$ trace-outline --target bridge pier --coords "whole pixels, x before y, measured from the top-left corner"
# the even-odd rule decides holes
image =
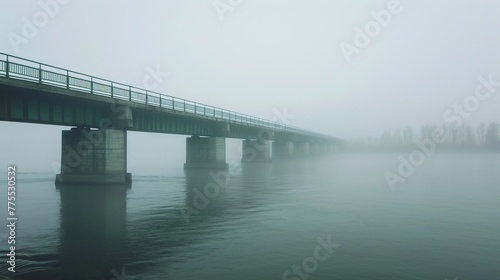
[[[248,139],[243,141],[242,152],[242,162],[256,162],[271,161],[271,142],[267,140],[250,140]]]
[[[324,143],[321,143],[320,146],[320,151],[322,155],[323,153],[323,155],[329,152],[329,149],[328,144]]]
[[[329,153],[334,153],[336,152],[336,148],[335,144],[331,143],[327,145],[329,146],[328,147]]]
[[[221,137],[205,137],[193,136],[186,139],[186,162],[184,165],[184,169],[228,169],[228,164],[226,163],[225,138]]]
[[[294,154],[294,142],[292,141],[274,141],[272,147],[273,158],[278,158],[276,159],[285,158],[293,158]]]
[[[294,154],[297,156],[308,156],[310,153],[310,146],[309,142],[298,142],[294,143]]]
[[[320,150],[319,143],[312,143],[310,148],[310,152],[312,155],[316,155],[320,154]]]
[[[67,184],[131,184],[131,174],[127,172],[127,131],[115,129],[98,129],[92,130],[88,128],[78,127],[62,132],[61,174],[56,175],[56,185]]]

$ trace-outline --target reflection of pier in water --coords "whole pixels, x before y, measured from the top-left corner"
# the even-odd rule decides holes
[[[73,279],[75,271],[80,271],[81,279],[111,279],[113,269],[120,272],[123,265],[120,259],[124,252],[126,224],[126,186],[92,186],[68,185],[59,189],[61,199],[60,218],[61,227],[60,232],[61,256],[61,263],[63,271],[67,271]]]
[[[219,229],[229,230],[233,227],[238,227],[238,220],[257,207],[270,192],[274,192],[272,184],[293,167],[290,160],[271,163],[244,164],[240,172],[231,175],[226,185],[224,171],[218,170],[185,170],[185,195],[180,204],[171,201],[144,211],[131,217],[126,215],[127,188],[123,186],[90,186],[70,185],[59,188],[61,199],[61,266],[68,274],[77,271],[91,279],[105,277],[112,279],[114,270],[120,274],[124,266],[128,275],[134,275],[135,268],[141,271],[161,270],[161,274],[168,273],[168,267],[177,262],[190,252],[186,247],[195,248],[204,239],[217,238]],[[208,202],[202,210],[194,203],[197,193],[205,194],[205,187],[213,188],[216,184],[219,188],[218,194],[206,198]],[[199,210],[198,214],[190,215],[188,224],[180,211],[188,207]],[[148,264],[134,263],[136,259],[140,260],[148,259]],[[170,188],[175,186],[162,182],[164,188]]]

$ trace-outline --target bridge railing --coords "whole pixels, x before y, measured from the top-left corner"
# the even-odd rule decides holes
[[[230,122],[267,128],[276,130],[309,134],[316,134],[280,123],[238,113],[220,108],[143,89],[69,70],[6,54],[0,52],[0,75],[8,78],[24,80],[83,92],[100,96],[169,109],[175,111],[221,120],[226,120]]]

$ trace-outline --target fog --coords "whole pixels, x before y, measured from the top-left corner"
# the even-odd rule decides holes
[[[52,65],[267,119],[276,120],[305,129],[346,139],[365,137],[381,137],[383,132],[405,127],[460,122],[473,125],[499,121],[500,89],[494,82],[500,81],[499,18],[500,3],[493,1],[415,1],[403,0],[397,5],[390,1],[272,0],[234,1],[234,6],[213,6],[227,1],[61,1],[48,20],[28,36],[22,35],[26,21],[32,22],[44,8],[35,1],[0,1],[2,17],[0,51]],[[0,148],[0,164],[16,163],[24,171],[51,171],[53,162],[60,162],[61,131],[67,127],[0,122],[2,137]],[[179,166],[184,159],[185,136],[166,135],[130,132],[128,136],[128,165],[130,170]],[[363,30],[384,12],[389,12],[379,30],[363,41],[356,28]],[[238,140],[228,140],[228,159],[238,159]],[[481,99],[472,100],[481,84]]]

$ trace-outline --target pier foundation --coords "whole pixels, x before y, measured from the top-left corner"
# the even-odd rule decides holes
[[[61,173],[56,176],[56,184],[131,184],[131,174],[127,172],[127,131],[115,129],[94,129],[78,127],[62,132]]]
[[[221,137],[205,137],[193,136],[186,139],[186,162],[184,165],[184,169],[228,169],[228,165],[226,162],[226,151],[225,138]]]
[[[271,161],[271,142],[267,140],[247,140],[249,139],[243,141],[242,152],[242,162],[264,162]]]
[[[274,141],[272,147],[273,158],[280,159],[293,158],[294,154],[294,142],[292,141]]]

